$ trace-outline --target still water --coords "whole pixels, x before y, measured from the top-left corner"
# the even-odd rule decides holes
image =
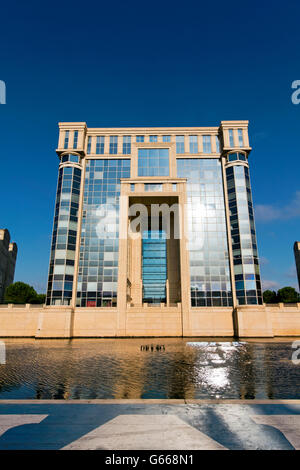
[[[0,364],[0,399],[62,399],[129,398],[202,398],[211,399],[215,398],[278,399],[300,398],[300,365],[292,364],[292,339],[261,341],[206,340],[194,339],[139,338],[135,339],[44,340],[2,339],[6,347],[6,364]]]

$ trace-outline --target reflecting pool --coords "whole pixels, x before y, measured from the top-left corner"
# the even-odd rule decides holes
[[[278,399],[300,398],[300,366],[292,363],[292,339],[269,340],[261,341],[210,340],[195,338],[186,339],[168,338],[141,338],[137,339],[91,339],[55,340],[2,339],[6,349],[6,364],[0,364],[0,399],[56,399],[135,398],[194,398],[213,399],[217,398]]]

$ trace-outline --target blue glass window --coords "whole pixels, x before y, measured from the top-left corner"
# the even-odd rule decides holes
[[[238,129],[238,136],[239,146],[242,147],[244,146],[243,133],[242,129]]]
[[[96,154],[104,154],[104,149],[105,137],[103,136],[97,136],[96,143]]]
[[[216,152],[219,153],[220,151],[220,143],[219,138],[216,134],[215,138],[216,146]]]
[[[230,147],[234,147],[234,140],[233,133],[233,129],[230,129],[228,130],[229,134],[229,143]]]
[[[73,163],[79,163],[80,159],[81,158],[77,155],[74,155],[70,154],[69,157],[69,161]]]
[[[145,191],[162,191],[162,184],[156,183],[151,183],[149,184],[145,184],[144,187]]]
[[[177,135],[176,138],[176,152],[177,154],[181,154],[185,153],[184,142],[184,136],[182,135]]]
[[[144,142],[144,135],[137,135],[136,138],[136,142]]]
[[[131,152],[131,136],[123,136],[123,154],[130,154]]]
[[[161,136],[163,137],[163,142],[171,142],[171,136],[169,135],[165,135]]]
[[[87,154],[90,154],[91,152],[91,140],[92,140],[91,136],[88,137],[87,150]]]
[[[66,130],[65,132],[64,145],[64,149],[68,149],[69,141],[69,130]]]
[[[238,154],[236,153],[230,153],[228,156],[228,160],[229,162],[238,160]]]
[[[73,146],[74,149],[77,149],[78,141],[78,131],[76,131],[78,130],[74,131],[74,135]]]
[[[236,284],[236,289],[239,290],[244,290],[244,282],[242,281],[237,281]]]
[[[110,140],[109,153],[112,154],[117,154],[118,152],[118,136],[110,136]]]
[[[157,135],[150,135],[149,138],[149,142],[157,142]]]
[[[194,154],[198,153],[198,136],[196,135],[190,135],[189,138],[190,153]]]
[[[228,154],[228,161],[230,162],[239,160],[242,161],[246,161],[247,159],[245,154],[241,153],[232,153]]]
[[[142,269],[143,291],[143,302],[152,303],[166,302],[166,291],[167,269],[167,258],[166,235],[164,231],[160,230],[150,230],[148,231],[144,231],[142,235]]]
[[[63,163],[67,162],[78,163],[80,162],[80,157],[78,155],[68,154],[62,156],[61,161]]]
[[[147,148],[143,149],[138,149],[138,176],[169,176],[169,149],[158,149]]]
[[[203,135],[203,153],[211,153],[211,136],[209,135]]]

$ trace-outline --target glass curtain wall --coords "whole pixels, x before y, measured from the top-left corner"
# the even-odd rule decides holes
[[[191,295],[191,303],[192,307],[219,306],[232,306],[232,300],[228,249],[225,212],[224,195],[221,162],[217,159],[177,159],[177,176],[187,178],[187,205],[189,240]]]
[[[142,269],[143,291],[143,302],[152,303],[166,302],[166,291],[167,269],[167,257],[166,234],[164,230],[149,230],[142,233]]]
[[[77,293],[77,306],[90,307],[98,306],[105,307],[116,306],[117,292],[119,238],[119,209],[120,187],[120,178],[130,178],[130,159],[88,159],[86,163],[86,169],[80,251]]]
[[[138,176],[169,176],[169,150],[167,149],[144,148],[142,149],[138,149]]]
[[[68,166],[66,166],[59,169],[54,221],[50,260],[48,286],[46,303],[49,305],[69,305],[71,301],[72,295],[75,255],[78,218],[79,198],[81,179],[81,169]]]
[[[230,212],[231,233],[233,254],[235,282],[238,302],[240,305],[251,304],[262,304],[262,296],[257,247],[255,227],[254,222],[252,198],[249,174],[249,170],[246,166],[240,165],[235,165],[226,169],[227,186]]]

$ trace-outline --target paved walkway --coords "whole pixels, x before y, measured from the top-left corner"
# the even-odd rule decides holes
[[[0,449],[73,449],[144,450],[247,449],[300,449],[300,400],[265,401],[251,400],[246,401],[238,400],[211,401],[207,400],[77,400],[72,401],[48,400],[0,400]]]

